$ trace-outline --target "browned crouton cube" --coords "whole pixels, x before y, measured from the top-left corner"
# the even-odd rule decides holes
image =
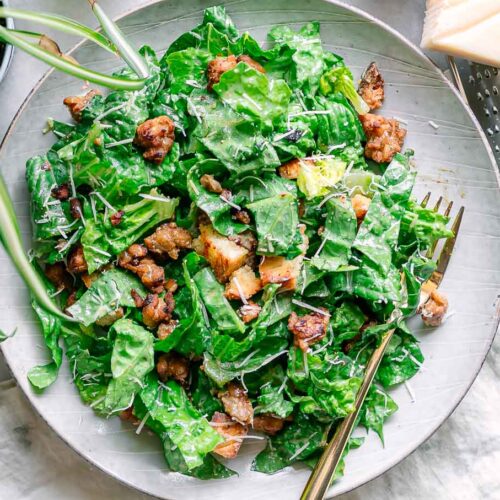
[[[225,283],[234,272],[245,264],[249,251],[245,248],[232,241],[227,237],[220,234],[210,225],[200,225],[200,236],[194,245],[195,249],[205,257],[211,266],[217,278],[220,282]]]
[[[244,438],[248,432],[247,426],[242,425],[239,423],[232,420],[227,414],[219,412],[215,412],[212,418],[211,423],[212,427],[226,440],[218,445],[217,445],[213,452],[227,459],[236,458]]]
[[[253,270],[247,265],[245,265],[232,274],[229,282],[226,286],[225,297],[231,300],[239,300],[248,299],[257,293],[262,289],[262,284],[260,278],[258,278]],[[240,297],[242,293],[244,297]]]

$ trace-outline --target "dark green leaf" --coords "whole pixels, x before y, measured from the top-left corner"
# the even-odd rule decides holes
[[[246,206],[254,216],[256,227],[258,240],[257,253],[263,255],[283,255],[290,259],[299,255],[302,251],[300,247],[302,243],[302,237],[298,228],[298,207],[296,199],[291,193],[284,193],[279,195],[257,201]]]
[[[62,362],[62,350],[59,344],[59,339],[61,331],[61,319],[41,308],[36,301],[32,299],[32,306],[40,322],[45,343],[48,349],[52,360],[49,364],[45,365],[36,366],[30,369],[27,376],[31,384],[38,389],[42,390],[51,385],[57,378],[59,368]],[[49,286],[49,290],[54,290],[53,286]]]
[[[317,421],[313,418],[299,413],[294,419],[292,423],[281,432],[275,436],[271,437],[267,446],[264,450],[257,455],[252,465],[252,470],[269,474],[273,474],[279,471],[297,461],[307,458],[319,450],[323,448],[326,443],[326,438],[327,426]]]
[[[264,74],[244,63],[239,63],[235,68],[222,74],[220,82],[213,87],[214,91],[219,95],[221,99],[235,111],[269,126],[287,112],[291,95],[291,91],[286,82],[282,80],[271,80]]]
[[[216,231],[227,236],[237,234],[242,232],[249,226],[233,220],[231,213],[232,206],[221,198],[218,194],[210,192],[201,185],[200,179],[205,174],[216,175],[224,172],[224,167],[216,160],[207,160],[200,162],[190,169],[187,179],[187,184],[189,195],[198,208],[207,214],[211,221]]]
[[[140,296],[145,297],[147,293],[144,287],[138,278],[130,273],[117,269],[112,269],[102,274],[90,287],[74,305],[67,309],[73,317],[78,320],[86,326],[90,325],[108,314],[114,312],[119,306],[136,307],[130,291],[135,290]]]
[[[204,268],[193,276],[194,281],[202,299],[208,311],[213,319],[218,330],[228,332],[244,332],[245,326],[227,300],[224,296],[224,287],[218,282],[213,273],[209,268]]]
[[[224,440],[209,424],[192,405],[185,392],[179,384],[172,380],[160,385],[155,375],[151,374],[146,379],[146,383],[139,395],[142,402],[149,412],[150,418],[162,426],[173,444],[177,446],[189,470],[202,465],[204,457]]]
[[[123,211],[120,226],[113,226],[110,220],[99,213],[95,219],[88,219],[81,240],[86,261],[88,265],[88,272],[91,273],[107,263],[111,258],[127,248],[141,236],[164,220],[172,218],[179,199],[162,197],[156,190],[152,190],[138,201],[113,208]]]
[[[113,378],[109,384],[106,395],[105,406],[108,413],[113,413],[121,411],[131,406],[135,395],[143,385],[144,378],[154,367],[153,335],[139,325],[128,319],[120,319],[114,323],[112,329],[116,335],[111,358],[111,370]]]
[[[333,198],[327,202],[327,217],[322,235],[322,242],[320,247],[311,261],[312,265],[321,270],[330,271],[337,271],[339,267],[348,265],[351,255],[351,247],[356,237],[357,224],[355,215],[349,200],[343,200],[339,198]]]
[[[397,411],[398,406],[388,394],[380,388],[372,385],[363,404],[360,415],[360,424],[364,426],[367,430],[370,429],[374,430],[378,435],[382,442],[384,442],[383,433],[383,427],[384,423],[391,415]]]
[[[198,369],[195,373],[195,379],[191,387],[192,395],[191,397],[193,405],[205,416],[210,419],[216,411],[223,411],[223,407],[220,399],[214,396],[213,392],[215,392],[210,380],[204,373],[202,370]]]
[[[277,387],[270,384],[262,386],[261,393],[257,399],[257,405],[254,410],[255,414],[271,414],[283,419],[289,416],[293,412],[294,404],[284,398],[284,385]]]
[[[424,360],[423,355],[414,336],[407,331],[402,330],[398,330],[393,336],[390,342],[385,355],[381,363],[377,373],[377,379],[385,388],[393,386],[409,379],[415,375],[419,370]]]

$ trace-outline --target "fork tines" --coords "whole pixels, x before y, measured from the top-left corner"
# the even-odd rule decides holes
[[[436,265],[436,269],[430,279],[437,287],[441,283],[444,274],[446,270],[452,254],[463,217],[465,208],[462,206],[459,210],[453,221],[451,229],[454,235],[448,238],[447,238],[442,249],[437,258]],[[430,259],[433,257],[437,245],[436,241],[427,252],[426,257]],[[450,201],[447,206],[443,214],[444,216],[449,217],[453,206],[453,201]],[[431,197],[431,192],[428,192],[425,196],[421,203],[422,208],[426,207]],[[438,212],[443,201],[443,196],[440,196],[433,209],[436,212]]]

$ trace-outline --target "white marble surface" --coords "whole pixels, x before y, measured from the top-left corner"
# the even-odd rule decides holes
[[[343,496],[344,500],[373,499],[500,499],[500,383],[500,337],[495,343],[478,378],[469,393],[455,412],[433,437],[408,458],[386,474],[351,493]],[[88,499],[101,498],[126,500],[144,497],[129,490],[90,466],[58,439],[39,417],[35,415],[14,384],[5,381],[0,387],[0,499]],[[17,109],[45,69],[44,65],[30,59],[18,51],[6,79],[0,85],[0,138],[4,134]],[[419,40],[425,0],[351,0],[346,2],[362,8],[383,19],[415,42]],[[91,24],[95,24],[84,0],[10,0],[12,6],[57,12]],[[129,0],[100,0],[110,14],[117,15],[144,2]],[[0,355],[0,381],[9,377]],[[58,35],[58,39],[66,48],[71,46],[70,38]],[[442,57],[434,55],[434,60],[439,64],[443,62]]]

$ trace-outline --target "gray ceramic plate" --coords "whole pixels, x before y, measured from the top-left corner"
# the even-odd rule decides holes
[[[370,435],[364,446],[350,454],[345,477],[331,489],[332,495],[350,490],[386,471],[409,454],[436,430],[463,397],[480,369],[494,335],[496,320],[495,302],[500,275],[500,208],[498,184],[493,158],[478,124],[440,72],[417,49],[388,27],[361,12],[339,4],[318,0],[232,0],[226,5],[239,27],[248,30],[262,42],[271,24],[286,23],[294,27],[311,20],[322,21],[322,37],[327,47],[343,55],[357,76],[369,62],[376,59],[386,80],[386,104],[381,112],[408,122],[407,147],[415,149],[419,173],[417,194],[430,190],[467,207],[462,230],[443,288],[449,297],[452,314],[443,326],[435,331],[423,328],[417,320],[414,324],[426,358],[424,369],[410,383],[416,398],[413,402],[405,386],[392,391],[400,409],[385,428],[385,449],[374,435]],[[101,420],[80,402],[67,366],[63,366],[58,381],[43,395],[35,394],[25,378],[30,366],[45,361],[39,332],[32,314],[26,289],[2,253],[0,264],[0,328],[8,330],[18,326],[18,334],[3,346],[5,356],[19,384],[42,417],[76,451],[109,474],[138,489],[163,498],[216,499],[233,498],[236,491],[239,500],[268,498],[287,500],[298,497],[308,475],[306,468],[291,468],[271,477],[249,471],[250,460],[263,443],[248,445],[234,464],[240,474],[238,478],[222,481],[202,482],[167,472],[159,443],[145,432],[138,436],[118,419]],[[0,153],[0,165],[15,201],[25,237],[29,240],[28,200],[24,180],[24,163],[29,156],[45,152],[53,139],[40,133],[48,116],[65,120],[67,116],[62,104],[63,97],[82,92],[82,84],[58,73],[50,73],[38,86],[27,101],[14,123]],[[121,26],[137,46],[145,42],[161,52],[174,38],[200,21],[202,9],[212,3],[199,0],[168,0],[131,13],[122,19]],[[109,71],[118,61],[86,44],[78,48],[75,55],[80,62]],[[430,119],[440,127],[436,130],[428,124]]]

